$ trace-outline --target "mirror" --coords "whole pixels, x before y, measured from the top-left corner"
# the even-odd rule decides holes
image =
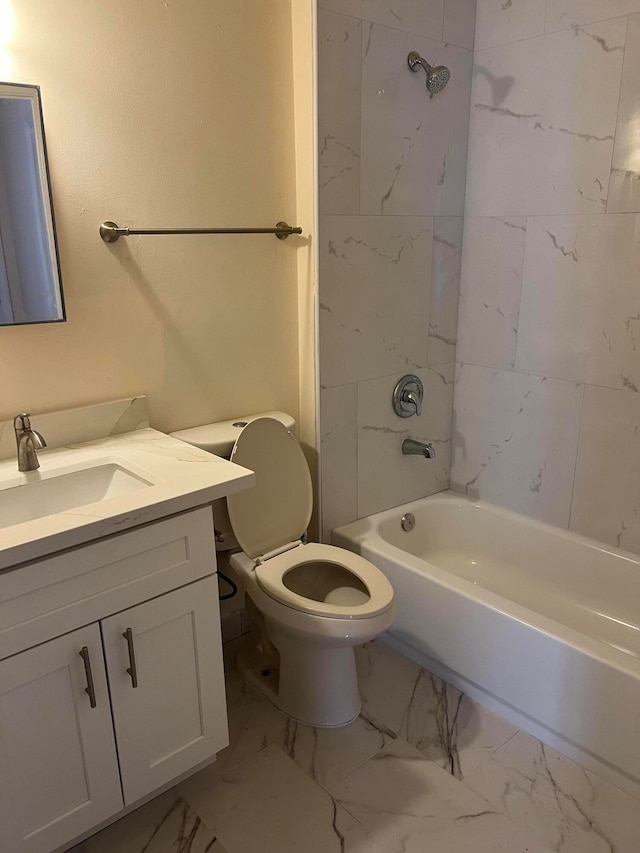
[[[47,161],[39,86],[0,83],[0,325],[11,325],[65,321],[65,313]]]

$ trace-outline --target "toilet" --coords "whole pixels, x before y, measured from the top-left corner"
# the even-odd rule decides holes
[[[231,460],[256,472],[256,487],[227,497],[227,506],[232,534],[241,550],[232,554],[230,561],[245,592],[247,610],[258,628],[237,658],[241,675],[291,718],[318,727],[338,727],[352,722],[361,710],[353,647],[371,640],[390,627],[394,617],[393,588],[380,570],[359,555],[335,546],[306,542],[306,530],[312,514],[313,497],[311,479],[305,457],[292,432],[293,421],[279,412],[238,421],[237,436],[230,455]],[[176,437],[222,456],[219,425],[215,424],[174,433]]]

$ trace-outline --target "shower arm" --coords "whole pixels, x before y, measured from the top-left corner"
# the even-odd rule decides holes
[[[411,51],[408,56],[408,63],[411,70],[415,72],[417,71],[417,66],[421,66],[427,75],[432,66],[425,60],[415,51]]]

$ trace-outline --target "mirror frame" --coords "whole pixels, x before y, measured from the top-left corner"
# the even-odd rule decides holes
[[[0,322],[0,329],[12,326],[35,325],[65,322],[67,318],[63,289],[59,249],[56,228],[46,143],[40,85],[0,81],[0,99],[13,96],[30,102],[32,110],[34,134],[37,153],[38,171],[37,178],[39,182],[49,255],[60,316],[44,319],[24,320],[7,323]]]

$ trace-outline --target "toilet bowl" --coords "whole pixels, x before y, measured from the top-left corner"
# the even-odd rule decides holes
[[[228,497],[227,504],[231,527],[242,551],[232,554],[230,561],[245,592],[248,610],[259,628],[239,655],[238,666],[243,676],[286,714],[302,722],[319,727],[336,727],[350,723],[361,711],[353,647],[371,640],[390,627],[394,616],[393,589],[381,571],[359,555],[334,546],[306,542],[305,534],[312,513],[312,484],[306,460],[292,432],[277,419],[264,417],[250,421],[238,435],[230,459],[256,473],[256,487]]]

